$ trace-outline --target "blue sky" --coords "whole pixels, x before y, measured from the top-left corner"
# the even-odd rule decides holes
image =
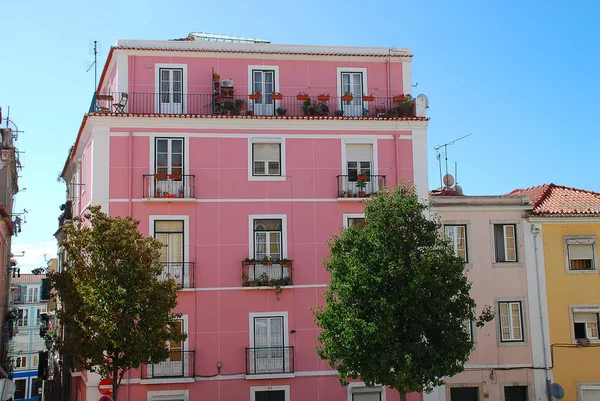
[[[10,117],[24,132],[17,141],[24,167],[19,187],[27,189],[16,196],[15,211],[29,210],[22,232],[14,241],[14,253],[25,249],[25,256],[17,259],[24,271],[44,264],[44,252],[49,258],[57,253],[54,238],[60,206],[65,200],[65,186],[57,180],[94,90],[94,71],[85,72],[93,60],[91,41],[100,41],[99,74],[110,47],[119,39],[170,39],[184,37],[191,31],[207,32],[268,39],[274,43],[410,47],[414,55],[413,72],[414,94],[424,93],[429,97],[428,163],[431,188],[439,186],[439,171],[433,147],[468,134],[473,135],[448,148],[450,166],[458,161],[458,180],[467,195],[502,194],[516,188],[551,182],[600,192],[598,157],[600,134],[598,119],[600,85],[597,71],[599,34],[597,30],[600,3],[593,1],[558,2],[554,1],[512,1],[494,2],[470,1],[325,1],[279,2],[266,5],[246,1],[208,2],[190,1],[168,2],[128,0],[97,2],[35,0],[4,2],[1,12],[3,25],[0,35],[0,103],[5,118],[10,105]]]

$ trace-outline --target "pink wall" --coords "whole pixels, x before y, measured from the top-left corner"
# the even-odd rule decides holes
[[[156,64],[187,64],[187,79],[188,85],[187,94],[212,94],[212,68],[219,73],[222,79],[233,79],[235,87],[236,94],[248,94],[248,65],[255,65],[279,66],[279,91],[286,96],[293,96],[302,91],[312,95],[327,93],[333,96],[338,96],[337,87],[337,67],[362,68],[367,68],[367,79],[368,87],[366,93],[381,97],[390,96],[403,93],[402,82],[402,62],[391,62],[391,82],[392,94],[387,94],[387,63],[386,58],[382,57],[377,61],[362,61],[358,58],[344,61],[295,60],[271,58],[267,60],[254,58],[233,58],[221,53],[218,57],[199,57],[129,56],[129,91],[135,93],[157,93],[156,86]]]

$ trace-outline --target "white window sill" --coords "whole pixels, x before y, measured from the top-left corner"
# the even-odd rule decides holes
[[[276,286],[269,284],[268,285],[256,286],[246,286],[240,288],[243,290],[272,290],[276,289]],[[294,286],[292,285],[288,285],[286,286],[280,286],[281,289],[285,289],[294,288]]]
[[[165,384],[186,383],[192,383],[196,380],[192,377],[188,378],[166,378],[146,379],[142,379],[140,380],[140,384]]]
[[[340,201],[360,201],[370,198],[368,197],[359,197],[353,198],[355,197],[349,198],[344,198],[338,197],[337,200]]]
[[[284,373],[280,374],[263,374],[245,375],[246,380],[267,379],[278,379],[291,378],[295,378],[295,373]]]
[[[191,197],[183,198],[157,198],[153,197],[151,198],[142,198],[143,200],[151,202],[195,202],[196,198]]]
[[[252,175],[248,177],[248,181],[286,181],[287,177],[285,176],[267,176],[269,175],[261,176],[252,176]]]
[[[600,271],[596,269],[582,270],[571,270],[567,269],[566,272],[568,274],[573,274],[577,275],[581,274],[585,275],[586,274],[598,274],[599,272]]]
[[[509,347],[528,346],[528,342],[526,341],[499,341],[498,344],[499,347],[505,347],[503,346]]]
[[[493,268],[507,268],[522,267],[524,263],[520,262],[495,262],[491,264]]]

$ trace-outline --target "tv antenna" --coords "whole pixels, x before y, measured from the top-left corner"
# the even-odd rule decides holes
[[[94,62],[87,68],[86,72],[89,72],[92,67],[94,67],[94,79],[95,77],[94,84],[94,92],[96,91],[97,87],[97,59],[98,49],[97,42],[95,39],[93,42],[93,48]]]
[[[447,147],[454,144],[459,141],[472,135],[473,134],[468,134],[444,144],[433,147],[437,154],[437,158],[439,166],[440,180],[440,189],[445,185],[444,181],[442,177],[442,170],[440,154],[439,150],[443,147],[444,148],[445,168],[445,177],[448,176],[448,164]],[[448,186],[452,186],[454,182],[453,183]]]

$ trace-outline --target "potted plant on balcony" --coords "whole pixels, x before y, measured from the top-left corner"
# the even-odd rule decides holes
[[[279,264],[284,267],[290,267],[292,265],[292,261],[286,258],[284,258],[279,260]]]
[[[168,177],[171,180],[175,181],[179,181],[181,180],[182,176],[181,174],[169,174]]]
[[[317,101],[329,101],[330,99],[330,95],[326,94],[323,93],[323,94],[318,95],[317,99],[319,100]]]
[[[261,98],[261,91],[259,90],[249,95],[249,99],[252,100],[257,100]]]
[[[217,72],[213,72],[213,80],[214,82],[218,82],[220,80],[220,76]]]
[[[355,98],[354,97],[352,93],[347,91],[341,96],[341,100],[344,101],[351,101]]]
[[[370,95],[363,95],[362,100],[364,101],[368,101],[370,102],[375,100],[374,94],[373,93]]]
[[[285,116],[287,112],[287,110],[286,108],[278,107],[276,111],[278,116]]]
[[[269,285],[270,280],[268,275],[264,272],[260,275],[259,280],[265,286]]]
[[[310,96],[304,92],[301,92],[297,94],[297,100],[305,101],[310,99]]]
[[[238,112],[240,112],[245,109],[245,105],[247,103],[242,99],[236,99],[234,102],[235,107]]]
[[[273,100],[283,100],[283,95],[279,92],[273,92],[271,96]]]
[[[165,173],[155,173],[154,175],[154,179],[157,180],[166,180],[167,176]]]
[[[253,258],[247,258],[249,257],[245,258],[244,262],[246,266],[250,265],[254,265],[256,264],[256,260]]]
[[[343,110],[338,109],[338,110],[335,111],[334,115],[337,117],[342,117],[344,113]]]
[[[412,96],[409,94],[405,95],[398,95],[393,97],[394,104],[392,108],[387,112],[392,116],[410,116],[412,113],[413,105],[412,100]]]
[[[161,198],[162,196],[162,192],[158,189],[156,189],[154,196],[156,198]]]
[[[358,180],[356,184],[356,187],[360,189],[359,190],[358,197],[363,198],[366,196],[365,190],[367,183],[365,180]]]
[[[266,256],[261,260],[261,264],[265,266],[271,266],[273,264],[273,260],[268,256]]]
[[[180,188],[179,193],[179,198],[183,198],[185,197],[185,193],[183,188]]]
[[[400,102],[404,101],[406,97],[405,96],[404,94],[401,94],[393,96],[392,100],[395,102]]]

